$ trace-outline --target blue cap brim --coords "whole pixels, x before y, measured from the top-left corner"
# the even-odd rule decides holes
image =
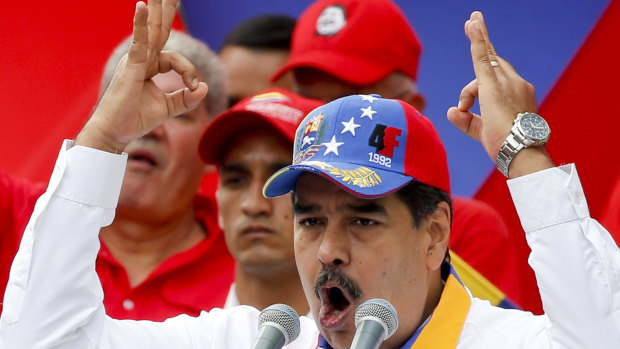
[[[263,196],[271,198],[286,194],[295,189],[296,181],[301,174],[308,172],[324,176],[354,196],[365,198],[372,198],[384,196],[396,191],[415,179],[409,176],[393,172],[351,163],[339,162],[330,162],[309,161],[302,163],[288,166],[276,172],[268,179],[263,188]]]

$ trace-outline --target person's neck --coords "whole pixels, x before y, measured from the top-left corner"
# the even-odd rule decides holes
[[[246,270],[238,262],[236,267],[235,282],[235,291],[241,305],[249,305],[261,310],[275,303],[284,303],[294,308],[300,316],[309,313],[309,306],[307,302],[295,264],[292,261],[291,265],[268,272],[260,273],[253,272]]]
[[[398,331],[384,343],[384,347],[401,347],[406,343],[433,313],[438,305],[444,288],[444,284],[442,280],[441,271],[438,271],[429,275],[429,287],[422,312],[419,318],[417,317],[405,317],[400,319]]]
[[[164,261],[173,255],[186,250],[198,244],[206,235],[204,228],[196,221],[193,210],[188,210],[185,214],[162,223],[154,223],[148,219],[139,219],[118,215],[112,225],[101,229],[101,238],[110,252],[126,270],[131,287],[135,287],[141,283]]]
[[[431,277],[430,287],[428,297],[425,305],[422,322],[432,314],[439,303],[444,287],[444,283],[442,278],[441,273],[434,273]]]

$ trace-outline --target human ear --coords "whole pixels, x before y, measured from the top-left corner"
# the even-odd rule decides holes
[[[421,112],[424,110],[426,103],[425,97],[421,94],[411,91],[413,92],[409,93],[402,98],[403,101],[411,105]]]
[[[435,211],[427,217],[428,232],[430,236],[430,243],[427,249],[427,268],[430,270],[436,270],[440,268],[445,256],[449,241],[450,233],[450,208],[447,202],[442,201],[438,203]]]
[[[224,229],[223,218],[222,210],[219,209],[220,205],[220,199],[221,201],[220,194],[221,196],[219,186],[218,184],[218,187],[215,192],[215,196],[217,207],[218,205],[217,215],[217,219],[219,228],[222,230]]]
[[[211,174],[212,173],[216,171],[216,166],[209,164],[204,164],[203,167],[203,175]]]

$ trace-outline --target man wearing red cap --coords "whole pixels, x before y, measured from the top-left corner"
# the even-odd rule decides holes
[[[299,18],[293,34],[291,53],[287,62],[272,78],[275,79],[292,69],[294,77],[293,89],[301,95],[327,102],[340,97],[356,93],[378,93],[384,97],[402,99],[422,111],[425,103],[423,96],[417,92],[415,84],[421,46],[418,38],[401,10],[390,1],[382,0],[321,0],[312,4]]]
[[[502,309],[470,295],[454,273],[446,257],[451,222],[448,171],[444,148],[431,122],[405,102],[368,95],[347,96],[309,112],[296,132],[293,164],[273,174],[262,190],[269,196],[293,192],[295,227],[295,256],[302,284],[315,320],[304,317],[298,320],[301,331],[296,341],[292,330],[281,336],[294,341],[287,348],[348,348],[360,338],[354,324],[359,319],[364,330],[369,320],[376,342],[365,341],[365,348],[620,348],[620,251],[607,231],[589,216],[586,200],[574,164],[555,168],[544,147],[549,134],[548,124],[537,114],[534,88],[520,77],[508,63],[495,54],[480,12],[474,12],[464,27],[470,41],[476,79],[462,91],[460,106],[448,109],[448,118],[460,129],[478,141],[509,180],[508,184],[532,249],[531,262],[538,278],[547,314],[538,316],[523,311]],[[160,52],[176,2],[137,4],[134,26],[134,42],[104,98],[75,142],[65,141],[46,194],[39,200],[15,260],[0,323],[0,343],[9,348],[61,347],[66,348],[249,348],[257,335],[258,310],[247,306],[201,313],[199,317],[180,316],[163,322],[116,320],[106,317],[94,264],[97,252],[99,229],[113,220],[127,154],[114,153],[162,121],[195,107],[207,93],[207,85],[198,81],[194,67],[175,52]],[[169,68],[183,74],[185,87],[167,95],[151,84],[150,77]],[[382,313],[357,313],[356,305],[382,306]],[[481,116],[469,112],[477,95],[481,100]],[[358,109],[375,106],[377,112],[356,116]]]
[[[273,88],[243,100],[232,108],[215,118],[203,134],[199,149],[202,161],[218,166],[219,182],[216,194],[219,216],[219,224],[224,232],[227,246],[236,262],[235,278],[224,307],[228,308],[242,304],[262,309],[274,303],[285,303],[291,306],[300,314],[306,314],[309,310],[296,267],[293,249],[293,230],[292,203],[289,195],[268,199],[262,195],[262,188],[266,180],[277,170],[291,163],[295,131],[302,117],[323,103],[301,97],[287,90]]]
[[[298,20],[293,36],[291,54],[286,64],[273,78],[277,79],[284,73],[293,72],[293,90],[303,96],[322,100],[327,102],[343,96],[359,93],[366,94],[377,93],[383,97],[403,100],[423,112],[425,98],[417,91],[416,82],[421,46],[418,38],[403,12],[390,0],[319,0],[306,9]],[[515,251],[510,247],[509,232],[503,219],[493,207],[479,200],[453,196],[454,216],[450,245],[453,252],[455,265],[476,295],[509,308],[515,307],[511,301],[518,301],[520,295]],[[508,294],[511,300],[506,299],[502,291]]]

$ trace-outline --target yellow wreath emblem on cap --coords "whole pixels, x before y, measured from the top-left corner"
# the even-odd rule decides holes
[[[362,188],[378,186],[382,181],[381,177],[373,170],[363,166],[351,170],[341,169],[320,161],[309,161],[304,164],[310,165],[314,165],[327,171],[328,173],[349,185],[354,185]]]

